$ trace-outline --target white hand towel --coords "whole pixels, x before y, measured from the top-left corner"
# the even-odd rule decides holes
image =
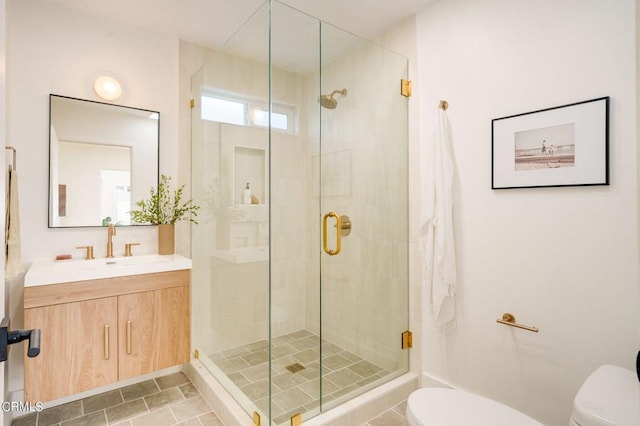
[[[425,163],[425,169],[432,168],[432,173],[422,180],[428,185],[423,188],[423,221],[420,231],[420,246],[425,262],[424,277],[425,285],[424,290],[429,299],[429,305],[436,318],[436,325],[442,333],[446,333],[454,329],[456,316],[455,301],[457,279],[453,219],[453,183],[455,170],[451,148],[451,140],[449,124],[445,111],[439,108],[439,121],[433,149],[424,151],[430,158],[422,158]]]
[[[6,247],[5,270],[5,279],[11,279],[24,272],[22,264],[21,253],[20,231],[19,212],[18,189],[17,174],[16,170],[9,170],[8,179],[7,204],[5,237]]]

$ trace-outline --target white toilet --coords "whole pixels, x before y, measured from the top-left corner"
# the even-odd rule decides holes
[[[574,402],[574,408],[569,426],[635,426],[640,425],[640,384],[636,372],[623,368],[611,365],[603,365],[594,371],[585,381],[577,393]]]
[[[408,399],[406,414],[409,425],[414,426],[542,426],[543,425],[522,413],[505,405],[484,397],[464,391],[445,388],[435,388],[423,388],[411,393]]]
[[[413,392],[408,398],[406,415],[409,425],[417,426],[543,426],[539,422],[514,409],[487,398],[460,390],[433,387],[435,388],[423,388]],[[640,426],[640,384],[635,372],[623,368],[610,365],[605,365],[600,367],[587,378],[575,396],[573,412],[569,426]]]

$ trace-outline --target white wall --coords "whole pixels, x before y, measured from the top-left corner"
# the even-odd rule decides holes
[[[447,383],[493,398],[528,413],[547,425],[566,425],[571,413],[573,396],[584,379],[600,364],[609,363],[632,368],[638,348],[640,310],[638,290],[638,189],[637,178],[635,1],[627,1],[578,0],[525,2],[508,0],[439,1],[416,16],[420,75],[416,85],[421,101],[421,144],[431,145],[439,99],[448,100],[457,170],[455,217],[459,281],[458,329],[447,337],[436,332],[433,319],[424,309],[422,371]],[[600,97],[611,96],[610,122],[611,186],[491,190],[491,119]],[[519,322],[539,327],[538,335],[495,323],[505,311],[513,313]]]
[[[160,173],[176,176],[178,168],[178,40],[90,16],[83,15],[56,3],[40,0],[8,2],[8,111],[9,142],[18,149],[18,160],[23,260],[26,266],[35,259],[52,258],[58,254],[67,253],[82,256],[75,246],[94,244],[96,258],[106,254],[106,231],[98,228],[70,229],[47,229],[49,93],[99,101],[92,88],[93,80],[99,75],[108,74],[118,79],[124,88],[118,104],[160,111]],[[114,240],[116,253],[122,252],[125,242],[141,242],[138,253],[156,253],[156,232],[154,227],[119,230]],[[22,325],[22,281],[12,283],[10,313],[15,322],[11,324],[16,328]],[[10,362],[10,390],[15,391],[23,388],[21,351],[12,351]]]

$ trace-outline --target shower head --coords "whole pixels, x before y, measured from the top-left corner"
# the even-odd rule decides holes
[[[329,109],[335,109],[337,106],[337,100],[332,97],[328,95],[321,95],[320,99],[320,103],[322,107]]]
[[[335,94],[339,94],[342,96],[346,96],[347,92],[347,88],[340,90],[334,90],[331,94],[327,95],[321,95],[319,101],[322,107],[329,109],[335,109],[337,106],[337,101],[334,97]]]

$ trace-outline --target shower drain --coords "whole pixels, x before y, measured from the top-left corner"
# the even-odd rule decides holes
[[[305,369],[305,367],[299,363],[295,363],[285,367],[288,371],[292,373],[296,373]]]

